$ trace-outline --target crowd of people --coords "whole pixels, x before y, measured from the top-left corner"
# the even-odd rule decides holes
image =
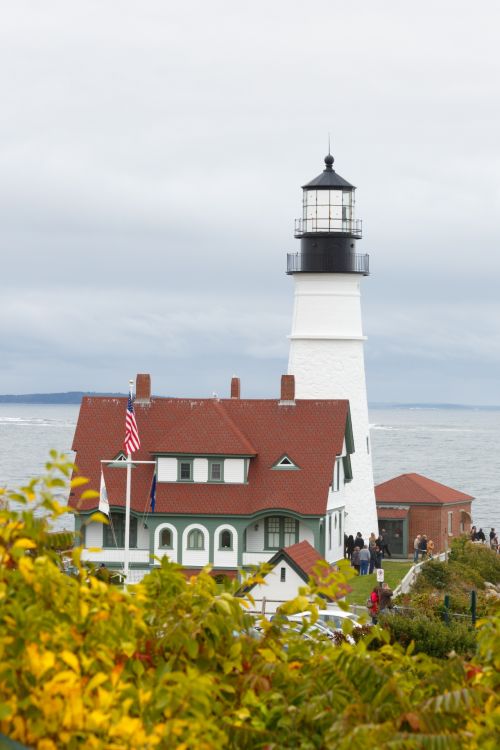
[[[382,568],[382,561],[385,556],[392,557],[382,529],[382,532],[377,536],[372,532],[368,540],[365,541],[360,531],[355,536],[351,535],[344,535],[344,556],[350,560],[351,564],[360,575],[364,575],[371,574],[376,569]]]
[[[475,542],[479,542],[483,544],[489,544],[491,549],[498,553],[499,551],[499,544],[498,535],[495,528],[491,527],[488,540],[482,528],[476,529],[476,526],[472,526],[470,533],[470,537],[471,541]]]
[[[414,540],[414,555],[413,560],[415,564],[420,560],[432,559],[434,555],[435,543],[424,534],[417,534]]]

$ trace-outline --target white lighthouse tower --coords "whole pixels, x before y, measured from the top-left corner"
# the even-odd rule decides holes
[[[289,356],[288,373],[295,376],[297,398],[317,399],[348,399],[350,403],[355,453],[351,456],[352,480],[345,488],[346,510],[345,529],[347,534],[361,531],[366,540],[370,532],[378,530],[371,455],[364,360],[364,338],[362,330],[360,284],[362,277],[369,275],[369,256],[356,254],[356,241],[361,238],[361,222],[355,219],[355,187],[333,171],[333,158],[329,153],[325,158],[325,169],[321,174],[303,187],[303,217],[296,222],[295,236],[301,240],[300,252],[287,255],[287,272],[294,278],[294,307]]]

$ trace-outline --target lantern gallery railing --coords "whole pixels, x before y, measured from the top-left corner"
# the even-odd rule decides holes
[[[287,254],[287,274],[300,273],[356,273],[365,275],[369,275],[369,254],[362,254],[338,252],[332,253],[318,252],[320,253],[293,253]]]
[[[357,238],[362,238],[362,219],[353,220],[337,218],[332,218],[314,217],[305,219],[301,218],[295,220],[295,237],[300,237],[305,234],[312,233],[338,233],[349,234]]]

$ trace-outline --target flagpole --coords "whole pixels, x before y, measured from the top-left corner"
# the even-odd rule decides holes
[[[130,452],[128,451],[127,456],[126,494],[125,515],[125,529],[124,552],[124,564],[125,586],[127,586],[129,573],[129,552],[130,516],[131,494],[131,477],[132,457]],[[129,384],[129,393],[131,397],[134,381],[130,379]]]

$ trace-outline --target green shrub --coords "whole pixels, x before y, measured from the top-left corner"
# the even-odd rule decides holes
[[[445,589],[449,585],[452,578],[452,571],[447,563],[436,560],[429,560],[422,566],[421,571],[416,580],[414,587],[415,590],[420,591],[426,588],[431,588],[441,590]]]
[[[316,641],[263,620],[261,637],[255,637],[242,599],[234,596],[239,583],[228,583],[223,592],[207,570],[187,581],[179,567],[165,559],[144,581],[125,592],[90,574],[81,566],[79,548],[73,551],[72,564],[77,570],[75,578],[62,573],[57,552],[46,544],[47,521],[32,514],[41,506],[55,516],[65,511],[54,499],[52,492],[61,490],[60,470],[67,477],[72,467],[54,455],[45,478],[7,496],[25,505],[21,513],[0,507],[0,732],[36,750],[349,750],[355,745],[410,750],[436,747],[495,750],[498,732],[494,724],[498,691],[500,618],[492,618],[478,631],[479,658],[468,664],[458,657],[442,661],[390,644],[387,630],[371,628],[355,646]],[[321,576],[284,608],[289,614],[309,608],[314,613],[309,597],[319,602],[321,592],[337,598],[345,588],[345,577],[331,572],[327,581]],[[436,627],[434,636],[441,639],[440,654],[453,647]],[[422,626],[419,640],[431,639]],[[408,631],[399,640],[408,642]],[[257,570],[254,581],[263,579]]]
[[[470,625],[459,622],[451,621],[448,625],[441,621],[420,615],[413,617],[406,617],[402,615],[392,615],[381,618],[381,625],[391,633],[391,640],[407,648],[413,641],[415,653],[424,653],[430,656],[442,659],[452,652],[471,658],[475,652],[476,644],[476,632]]]
[[[494,584],[500,583],[500,556],[487,546],[473,543],[465,537],[460,537],[452,542],[449,558],[450,563],[459,563],[469,570],[474,571],[481,576],[482,581],[488,581]]]

